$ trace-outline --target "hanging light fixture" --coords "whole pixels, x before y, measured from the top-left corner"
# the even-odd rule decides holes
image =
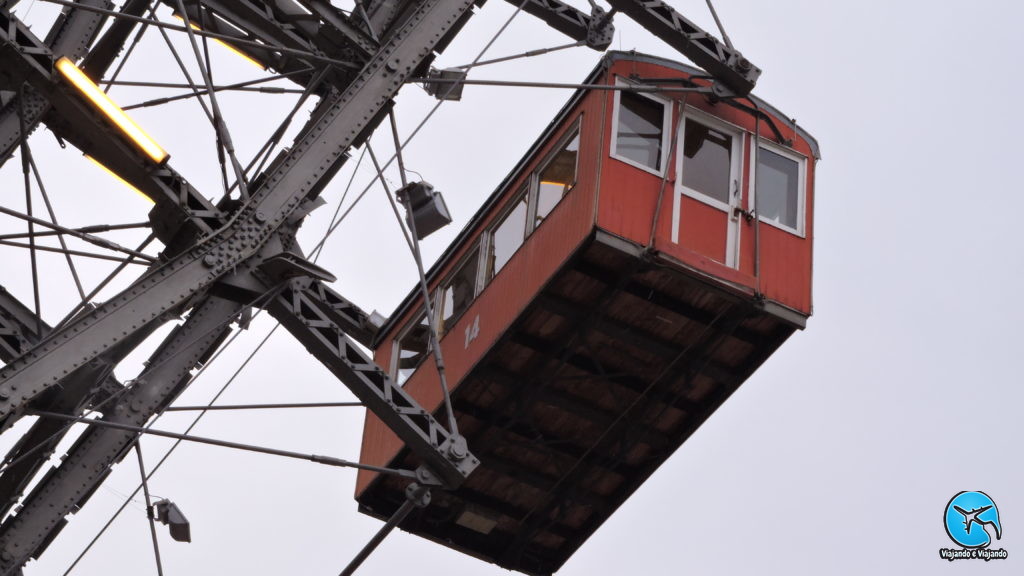
[[[449,211],[440,192],[436,190],[428,182],[412,182],[396,191],[396,195],[407,211],[407,220],[415,231],[417,239],[421,240],[452,221]]]
[[[155,513],[155,519],[160,522],[169,526],[171,537],[175,540],[181,542],[191,542],[190,525],[188,521],[176,504],[166,499],[153,503],[151,514]]]

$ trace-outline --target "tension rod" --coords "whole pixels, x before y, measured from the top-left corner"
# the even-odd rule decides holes
[[[94,419],[78,417],[66,414],[44,411],[30,411],[25,413],[45,418],[49,418],[128,431],[142,434],[146,434],[248,451],[310,461],[331,466],[354,468],[415,479],[416,475],[412,470],[400,470],[363,464],[333,457],[301,453],[203,437],[177,433]]]
[[[423,508],[429,504],[431,496],[429,488],[413,483],[406,488],[406,500],[392,515],[373,537],[350,562],[339,576],[351,576],[393,530],[397,526],[402,522],[415,507]]]
[[[362,407],[366,405],[361,402],[327,402],[323,403],[290,403],[268,404],[228,405],[188,406],[172,406],[165,409],[165,412],[178,411],[211,411],[273,409],[306,408],[349,407]]]

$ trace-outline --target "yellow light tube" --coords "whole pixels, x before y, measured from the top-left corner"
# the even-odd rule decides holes
[[[155,201],[136,187],[127,181],[118,174],[88,154],[83,155],[90,161],[115,179],[123,184],[151,204],[155,204]]]
[[[143,153],[158,164],[163,164],[169,157],[168,153],[164,150],[147,134],[67,57],[61,57],[56,63],[56,67],[63,77],[73,85],[101,112],[138,146]]]
[[[216,38],[210,38],[214,43],[218,44],[251,64],[264,71],[268,70],[268,66],[235,47],[229,43]],[[193,22],[189,21],[190,28],[196,31],[202,31],[200,27]],[[176,13],[171,15],[176,19],[184,23],[185,19]]]

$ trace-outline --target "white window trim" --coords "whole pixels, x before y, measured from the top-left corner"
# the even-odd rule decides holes
[[[524,227],[524,235],[522,243],[515,250],[510,258],[514,256],[526,241],[532,232],[530,217],[532,201],[529,181],[527,184],[519,187],[506,206],[504,206],[499,214],[488,227],[485,234],[486,238],[486,250],[483,254],[484,262],[484,285],[489,284],[501,270],[490,270],[491,265],[490,257],[494,242],[493,241],[495,231],[501,226],[525,197],[527,203]]]
[[[424,310],[420,308],[413,314],[411,323],[405,326],[398,336],[392,342],[392,351],[388,373],[393,382],[402,389],[408,381],[419,369],[428,358],[425,357],[404,382],[398,383],[398,365],[400,353],[400,346],[401,342],[415,327],[419,323],[415,319],[424,314]],[[435,289],[434,294],[434,301],[437,301]],[[437,307],[435,307],[434,313],[437,314]],[[429,342],[428,344],[428,355],[429,353]]]
[[[750,193],[747,200],[747,209],[753,212],[756,205],[756,172],[759,159],[757,155],[761,147],[798,163],[797,229],[776,221],[767,219],[758,215],[758,221],[802,238],[806,238],[806,187],[807,157],[789,148],[785,147],[765,138],[761,138],[758,148],[754,150],[754,157],[749,169]]]
[[[457,274],[474,259],[470,257],[470,254],[466,254],[459,261],[457,265],[452,268],[443,281],[439,283],[434,293],[433,302],[435,302],[436,324],[440,329],[439,339],[443,339],[447,333],[450,326],[445,324],[443,317],[445,304],[444,293]],[[482,263],[482,254],[480,250],[483,243],[478,241],[475,248],[470,249],[469,252],[477,251],[476,256],[477,269],[475,277],[473,279],[473,294],[471,303],[476,300],[480,293],[480,267]],[[461,315],[454,321],[457,322],[463,316]]]
[[[669,145],[671,134],[672,101],[646,93],[640,92],[635,93],[663,105],[662,137],[660,165],[655,169],[624,156],[617,155],[617,146],[620,102],[622,90],[614,90],[614,96],[612,122],[612,132],[610,146],[610,157],[629,165],[660,177],[664,175],[668,165]],[[629,82],[622,78],[617,76],[615,86],[634,86],[635,84]]]
[[[685,138],[687,121],[692,120],[728,134],[732,139],[730,174],[731,185],[730,194],[741,193],[743,185],[742,176],[742,167],[744,163],[744,131],[739,127],[708,114],[698,109],[687,106],[684,112],[682,124],[678,135],[676,169],[676,188],[682,194],[725,212],[732,218],[732,206],[697,190],[686,187],[683,183],[683,162],[684,156],[682,143]]]
[[[579,136],[580,140],[578,146],[582,148],[582,136],[581,132],[582,118],[582,113],[557,141],[550,151],[530,174],[527,183],[527,220],[524,241],[530,237],[536,228],[536,216],[539,197],[539,174],[552,163],[555,157],[574,137]],[[577,150],[574,181],[565,195],[572,192],[578,184],[579,172],[579,161],[582,150]],[[552,210],[561,202],[561,198]]]

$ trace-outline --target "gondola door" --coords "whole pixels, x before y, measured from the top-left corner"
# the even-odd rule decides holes
[[[738,267],[742,210],[743,203],[741,178],[743,134],[739,129],[698,111],[687,108],[677,144],[676,165],[676,193],[672,235],[673,241],[733,268]]]

